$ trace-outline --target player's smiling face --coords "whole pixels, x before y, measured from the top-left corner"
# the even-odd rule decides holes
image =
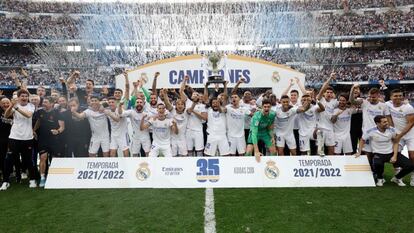
[[[176,105],[176,110],[179,112],[183,112],[185,109],[185,105],[184,101],[180,100],[177,100]]]
[[[341,96],[339,98],[339,107],[343,108],[346,107],[347,103],[347,99],[345,97]]]
[[[404,96],[403,98],[403,93],[401,92],[395,92],[397,93],[393,93],[391,96],[391,99],[393,103],[393,104],[397,105],[401,105],[402,101],[403,103]]]
[[[232,95],[231,97],[231,101],[233,105],[237,105],[239,103],[240,99],[238,96],[239,95]]]

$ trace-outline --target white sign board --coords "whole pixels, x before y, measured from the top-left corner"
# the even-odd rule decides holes
[[[255,58],[232,55],[228,55],[226,61],[225,69],[220,70],[220,74],[224,76],[229,82],[228,87],[233,87],[240,78],[245,78],[246,82],[239,87],[244,88],[272,88],[274,92],[280,97],[280,93],[288,87],[290,79],[297,77],[304,83],[305,79],[305,74],[299,72],[284,65],[277,64],[263,60]],[[179,88],[183,80],[185,75],[189,75],[190,79],[188,84],[194,88],[203,88],[208,79],[208,73],[206,68],[203,64],[203,59],[201,55],[190,55],[161,60],[141,66],[133,70],[128,73],[130,85],[132,88],[132,83],[138,80],[143,73],[149,78],[144,87],[151,89],[154,74],[160,71],[160,76],[157,80],[157,88]],[[123,75],[116,76],[116,87],[124,90],[125,86],[125,79]],[[299,87],[295,86],[293,88],[299,90]]]
[[[263,157],[261,162],[257,163],[253,157],[201,157],[157,158],[53,158],[46,184],[46,188],[50,189],[69,188],[203,188],[207,187],[220,188],[247,187],[371,187],[375,185],[367,158],[363,156],[356,158],[352,156],[328,156],[322,158],[318,156],[290,156],[280,157],[271,156]]]

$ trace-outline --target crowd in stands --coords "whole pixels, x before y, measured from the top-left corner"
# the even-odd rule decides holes
[[[121,2],[111,3],[80,3],[58,2],[37,2],[18,0],[4,0],[0,2],[0,9],[13,12],[34,12],[57,13],[90,13],[93,8],[95,13],[101,13],[104,8],[105,12],[109,8],[118,13],[125,12],[125,8],[131,11],[136,11],[141,10],[146,7],[150,7],[149,4],[119,3]],[[301,0],[293,0],[291,1],[275,1],[270,3],[266,3],[266,6],[271,9],[278,9],[286,11],[306,11],[323,10],[354,9],[369,8],[392,7],[414,4],[411,0],[324,0],[320,1],[316,0],[309,0],[305,1]],[[237,11],[241,4],[236,4],[232,4],[233,11]],[[198,10],[197,4],[202,4],[197,2],[192,10]],[[220,3],[209,3],[212,5],[220,5]],[[249,5],[259,4],[257,3],[249,2]],[[169,7],[175,7],[168,4],[163,4]],[[210,7],[214,9],[218,7]]]
[[[270,20],[275,23],[271,27],[280,27],[280,21],[285,25],[291,25],[289,30],[278,31],[278,29],[273,33],[275,37],[299,37],[305,34],[315,37],[324,36],[343,36],[366,35],[376,35],[402,33],[410,33],[414,32],[414,10],[409,12],[395,11],[389,11],[385,13],[358,15],[360,14],[322,15],[314,16],[305,15],[297,16],[293,15],[287,16],[267,16],[266,22]],[[88,17],[72,18],[66,15],[59,17],[42,16],[38,17],[32,17],[25,15],[21,15],[13,17],[7,17],[3,15],[0,18],[0,23],[2,26],[0,33],[0,38],[5,39],[82,39],[82,25],[86,25],[89,19]],[[131,29],[125,38],[133,37],[138,31]],[[138,19],[130,19],[138,24],[142,21]],[[316,28],[310,30],[311,25],[316,26]],[[174,20],[174,16],[169,20]],[[240,20],[244,19],[241,16]]]

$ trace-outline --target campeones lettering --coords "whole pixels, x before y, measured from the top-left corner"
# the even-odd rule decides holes
[[[189,82],[189,84],[202,84],[206,78],[204,74],[204,70],[171,70],[169,73],[169,83],[172,84],[180,84],[183,80],[185,75],[188,75],[190,77]],[[239,79],[244,78],[246,81],[246,83],[250,83],[251,77],[250,78],[251,73],[250,70],[244,69],[230,69],[232,70],[228,70],[228,74],[229,80],[232,83],[236,83]],[[219,74],[223,76],[224,76],[224,71],[220,69]],[[212,75],[210,71],[208,75]]]

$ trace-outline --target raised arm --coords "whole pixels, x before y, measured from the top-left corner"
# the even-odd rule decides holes
[[[167,94],[167,93],[166,89],[162,88],[164,89],[161,89],[160,94],[162,97],[162,98],[167,110],[170,111],[174,110],[173,109],[173,107],[171,103]]]
[[[351,89],[350,92],[349,99],[350,103],[354,105],[358,105],[362,103],[363,100],[361,99],[356,99],[355,96],[354,90],[357,88],[359,88],[359,84],[354,84]]]
[[[17,74],[15,70],[11,70],[9,74],[12,79],[13,80],[15,84],[18,89],[21,89],[22,88],[21,84],[22,85],[17,76]]]
[[[125,100],[129,100],[130,94],[129,96],[130,92],[130,85],[129,83],[128,72],[126,71],[125,70],[123,74],[125,78],[125,83],[124,98]]]
[[[173,118],[172,122],[171,129],[174,134],[178,134],[178,130],[177,123]]]
[[[235,86],[232,90],[231,95],[237,94],[238,89],[240,84],[245,82],[245,80],[246,79],[242,78],[238,80]]]
[[[207,81],[204,87],[204,92],[202,98],[203,103],[205,103],[205,104],[209,102],[209,98],[208,87],[209,83],[208,85]]]
[[[80,72],[76,70],[72,72],[67,80],[67,84],[69,85],[75,83],[76,79],[80,77]]]
[[[154,76],[153,82],[152,85],[152,90],[151,90],[153,95],[156,95],[158,98],[157,88],[156,90],[157,84],[157,78],[159,77],[160,73],[158,72],[156,72]]]
[[[224,85],[223,92],[223,101],[222,106],[223,106],[227,105],[228,99],[228,91],[227,84],[228,86],[228,81],[225,81],[223,85]]]
[[[298,77],[296,77],[294,78],[302,93],[302,94],[306,94],[307,93],[306,89],[304,85],[300,80]]]
[[[325,81],[320,90],[316,98],[318,99],[316,100],[321,100],[332,79],[335,79],[336,75],[336,73],[332,72],[334,73],[331,73],[329,78]]]
[[[288,85],[281,94],[281,96],[286,95],[288,95],[289,90],[291,89],[294,84],[294,79],[289,79],[289,81]]]
[[[185,89],[185,87],[189,79],[189,77],[190,76],[186,75],[183,80],[180,86],[179,93],[181,101],[182,99],[185,102],[187,99],[187,97],[184,91]]]

